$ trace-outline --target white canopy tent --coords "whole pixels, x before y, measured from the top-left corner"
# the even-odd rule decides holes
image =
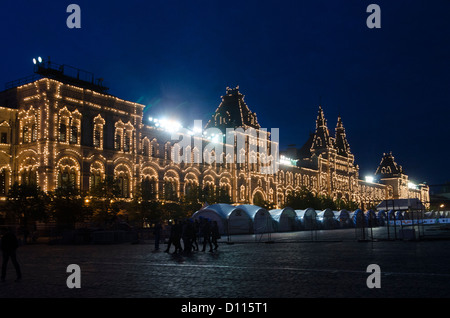
[[[327,209],[320,211],[316,211],[317,215],[317,219],[320,223],[323,228],[326,229],[330,229],[335,228],[335,215],[331,209],[327,208]]]
[[[350,227],[352,226],[352,222],[350,217],[350,213],[347,210],[343,209],[339,211],[334,211],[335,219],[338,223],[341,228]]]
[[[297,229],[296,222],[297,224],[297,216],[295,212],[292,208],[288,207],[286,207],[282,209],[278,209],[270,210],[269,212],[275,222],[276,222],[277,227],[276,231],[281,232],[293,231]]]
[[[213,204],[202,209],[198,211],[193,214],[192,218],[197,219],[202,217],[208,219],[212,221],[217,221],[220,233],[223,234],[246,234],[252,232],[252,221],[250,217],[245,210],[238,207],[227,204]]]
[[[245,211],[249,215],[252,220],[253,228],[253,233],[265,233],[274,232],[274,222],[269,212],[265,209],[261,207],[254,205],[240,205],[236,207]]]
[[[367,225],[366,217],[363,211],[359,209],[358,209],[351,213],[350,212],[350,216],[352,220],[353,224],[353,226],[358,227],[366,227]]]
[[[296,215],[298,220],[301,221],[302,227],[305,229],[316,229],[317,227],[317,212],[312,208],[308,208],[304,210],[295,210]]]

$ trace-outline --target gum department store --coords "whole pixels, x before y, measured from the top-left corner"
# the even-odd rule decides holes
[[[63,66],[53,67],[53,63],[43,62],[35,66],[35,73],[33,77],[8,83],[6,90],[0,93],[0,196],[5,197],[10,186],[14,183],[36,183],[45,191],[53,191],[65,180],[73,181],[80,190],[87,191],[106,176],[114,176],[118,181],[122,197],[131,199],[140,185],[145,186],[159,200],[165,199],[165,191],[170,187],[177,198],[181,198],[192,186],[224,189],[236,204],[252,204],[256,201],[263,200],[281,207],[289,194],[305,187],[314,194],[327,196],[347,202],[353,201],[363,208],[386,199],[418,198],[424,203],[429,202],[429,187],[422,184],[411,187],[407,176],[395,161],[391,153],[384,154],[375,175],[378,181],[372,182],[360,179],[358,167],[350,150],[342,120],[338,117],[334,136],[330,136],[323,110],[319,105],[315,132],[300,149],[290,149],[282,155],[276,170],[272,173],[262,173],[256,164],[279,145],[265,138],[260,140],[269,144],[264,151],[241,150],[238,154],[246,159],[237,164],[235,152],[234,161],[229,158],[222,163],[199,163],[200,149],[212,141],[200,133],[192,136],[192,146],[185,148],[183,155],[194,160],[175,164],[172,155],[176,142],[156,119],[150,122],[143,118],[144,105],[120,99],[107,93],[107,89],[99,82],[68,75]],[[261,137],[265,134],[258,122],[256,115],[249,109],[238,87],[227,89],[215,113],[203,129],[212,128],[254,128]],[[262,141],[247,136],[246,142],[257,143]]]

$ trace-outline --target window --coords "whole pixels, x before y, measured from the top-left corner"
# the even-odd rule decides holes
[[[59,141],[62,142],[66,142],[66,125],[62,123],[61,123],[59,127]]]
[[[95,128],[94,135],[94,147],[100,147],[101,145],[100,141],[101,137],[100,129],[98,127],[96,130]]]
[[[29,141],[29,131],[28,126],[24,126],[23,129],[23,143],[28,143]]]
[[[142,154],[145,156],[149,156],[149,148],[148,141],[146,140],[143,141]]]
[[[119,196],[125,198],[129,197],[129,192],[128,190],[129,186],[129,182],[128,177],[124,176],[120,176],[118,179]]]
[[[105,121],[99,113],[93,120],[93,146],[97,148],[101,148],[102,149],[104,145],[103,134],[104,127],[105,123]]]
[[[22,184],[33,185],[37,184],[37,178],[36,171],[32,171],[31,169],[29,170],[24,170],[21,174],[21,182]]]
[[[177,198],[176,184],[174,181],[170,181],[166,180],[164,183],[164,199],[167,200],[176,200]]]
[[[91,189],[95,188],[96,187],[100,184],[101,184],[102,180],[101,174],[98,172],[92,172],[90,178],[91,178],[91,182],[90,185]]]
[[[33,142],[37,140],[37,129],[36,124],[33,124],[31,130],[31,141]]]
[[[70,143],[72,144],[76,144],[77,142],[78,132],[78,128],[75,126],[71,126],[70,135]]]
[[[142,192],[142,196],[143,200],[151,200],[156,198],[156,192],[157,194],[156,187],[156,181],[155,179],[147,177],[142,181],[141,186]]]
[[[115,150],[120,150],[121,148],[121,135],[117,134],[115,136],[115,142],[114,146]]]
[[[155,143],[152,142],[150,146],[150,156],[156,157],[157,153],[157,149]]]
[[[6,132],[2,132],[0,136],[0,143],[4,144],[8,143],[7,140],[7,134]]]
[[[73,171],[68,171],[66,170],[59,173],[59,187],[62,188],[67,188],[69,185],[74,186],[76,185],[76,173]]]
[[[0,174],[0,195],[6,195],[7,193],[6,176],[6,174],[5,169],[3,169]]]
[[[124,149],[122,149],[126,152],[129,152],[130,150],[130,138],[127,134],[124,139],[125,139],[124,142]]]

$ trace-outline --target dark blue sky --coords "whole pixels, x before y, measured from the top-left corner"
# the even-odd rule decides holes
[[[341,1],[301,0],[251,0],[229,1],[216,0],[88,1],[20,1],[2,0],[0,7],[1,46],[0,81],[4,83],[31,74],[33,69],[32,57],[51,57],[52,62],[79,67],[105,79],[104,83],[115,96],[147,105],[147,114],[155,116],[165,113],[175,114],[189,126],[194,119],[208,120],[219,104],[227,86],[239,86],[251,110],[257,113],[260,124],[267,129],[280,128],[280,140],[282,148],[290,144],[302,145],[313,130],[320,100],[333,135],[337,117],[341,114],[351,148],[362,176],[375,172],[383,153],[391,151],[413,181],[434,184],[450,181],[448,163],[450,156],[449,128],[450,72],[450,0],[411,1],[345,0]],[[81,29],[68,29],[66,8],[71,2],[81,6]],[[381,6],[381,29],[368,29],[366,8],[371,2]]]

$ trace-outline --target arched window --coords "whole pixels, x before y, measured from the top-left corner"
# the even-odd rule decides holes
[[[121,148],[121,136],[116,130],[115,138],[114,149],[116,150],[120,150]]]
[[[130,136],[127,134],[125,134],[124,139],[124,146],[123,148],[124,152],[129,152],[131,149],[130,145],[131,141]]]
[[[27,169],[24,169],[21,173],[21,184],[32,185],[36,185],[37,183],[37,176],[36,171],[31,168]]]
[[[131,152],[133,149],[132,138],[134,134],[133,125],[129,122],[125,124],[120,120],[115,124],[114,149],[118,151],[121,150],[125,152]]]
[[[117,181],[119,192],[119,197],[128,198],[129,196],[129,179],[127,175],[122,174],[118,176]]]
[[[78,127],[74,125],[72,125],[70,129],[70,138],[69,142],[72,144],[77,144],[78,142]]]
[[[59,141],[62,142],[66,142],[66,135],[67,131],[66,124],[62,123],[60,123],[59,128]]]
[[[65,188],[69,186],[75,187],[76,185],[77,175],[74,169],[71,169],[67,167],[68,168],[63,168],[59,171],[58,176],[58,187],[61,188]]]
[[[177,184],[175,180],[171,179],[168,179],[164,180],[163,196],[165,200],[176,200],[178,196],[177,191]]]
[[[149,156],[150,154],[150,148],[149,146],[150,144],[147,138],[144,138],[142,142],[142,154],[145,156]]]
[[[157,192],[156,181],[154,178],[147,177],[142,181],[141,186],[142,199],[145,200],[151,200],[156,199]]]
[[[28,143],[29,141],[29,130],[28,126],[24,126],[23,129],[23,143]]]
[[[100,184],[101,184],[103,177],[102,179],[101,172],[99,171],[92,171],[90,177],[90,188],[92,189],[96,187]]]
[[[37,129],[36,124],[33,124],[31,128],[31,141],[33,142],[37,140]]]
[[[94,130],[94,139],[93,141],[94,147],[101,147],[101,133],[99,129],[98,128]]]
[[[103,133],[105,122],[105,121],[100,114],[94,118],[93,123],[94,121],[93,139],[93,143],[94,147],[98,148],[103,149]]]

